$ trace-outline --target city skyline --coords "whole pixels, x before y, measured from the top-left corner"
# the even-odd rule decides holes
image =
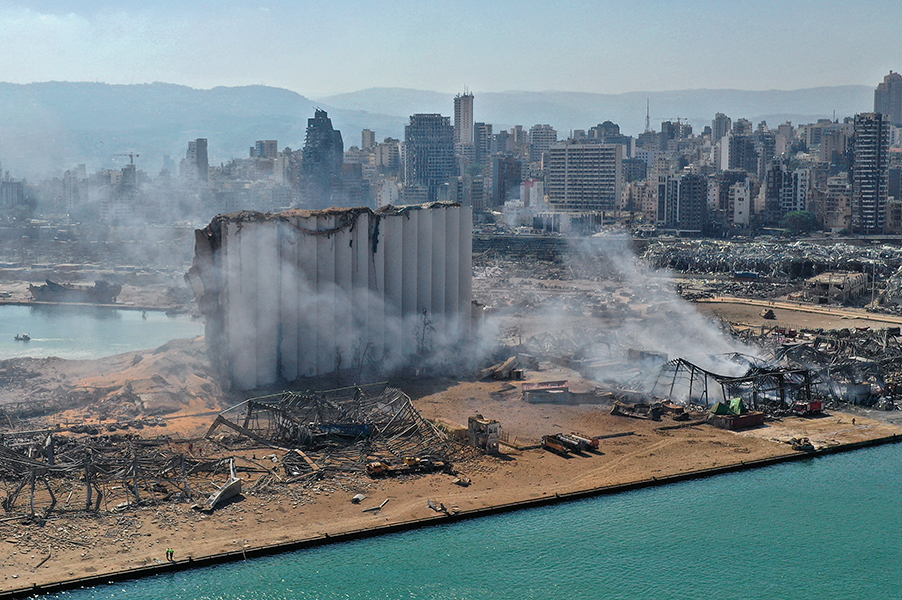
[[[286,88],[311,97],[345,93],[379,86],[457,92],[465,87],[476,92],[553,90],[618,94],[634,91],[667,91],[716,87],[742,90],[797,89],[830,85],[872,85],[902,61],[902,48],[896,44],[895,24],[902,15],[902,5],[886,2],[869,2],[866,10],[851,11],[840,2],[749,2],[717,3],[704,0],[675,4],[641,1],[626,6],[612,2],[570,3],[552,8],[541,3],[457,2],[453,10],[436,2],[400,2],[387,6],[344,1],[327,4],[270,2],[260,5],[158,2],[150,6],[129,0],[115,3],[103,0],[88,7],[72,0],[6,3],[0,10],[0,21],[8,40],[1,51],[6,81],[17,83],[57,80],[130,84],[160,81],[204,88],[260,84]]]

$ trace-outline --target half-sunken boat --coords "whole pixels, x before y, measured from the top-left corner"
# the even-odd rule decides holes
[[[61,284],[47,279],[44,284],[38,286],[32,285],[28,286],[34,300],[42,302],[78,303],[101,304],[111,304],[115,302],[122,289],[122,285],[104,280],[96,280],[93,286],[66,284]]]

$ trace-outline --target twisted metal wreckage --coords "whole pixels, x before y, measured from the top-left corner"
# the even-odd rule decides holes
[[[227,472],[228,459],[205,459],[174,450],[168,438],[141,439],[130,435],[68,436],[57,430],[28,431],[0,434],[0,481],[7,492],[1,503],[6,514],[16,514],[20,495],[27,490],[28,502],[25,515],[35,517],[42,511],[45,518],[53,512],[113,510],[176,498],[190,499],[204,494],[200,490],[209,486],[215,474]],[[64,495],[65,500],[60,507],[58,499]]]
[[[839,330],[802,333],[776,328],[754,341],[767,343],[772,347],[773,359],[766,360],[735,353],[721,358],[735,369],[744,369],[740,375],[727,375],[715,373],[682,358],[673,359],[663,365],[648,394],[708,408],[713,404],[739,398],[750,408],[772,414],[785,413],[795,402],[810,402],[816,399],[839,403],[873,406],[887,410],[896,408],[902,395],[902,346],[899,327],[878,330]]]
[[[299,393],[286,391],[279,394],[250,399],[220,413],[207,432],[208,439],[221,427],[226,427],[249,439],[265,445],[289,451],[285,461],[291,457],[290,474],[296,477],[323,470],[362,472],[368,463],[375,461],[402,461],[410,457],[446,462],[459,455],[461,448],[417,412],[410,400],[401,390],[379,383],[324,391]]]
[[[199,501],[197,507],[211,509],[220,501],[228,500],[239,472],[259,474],[247,493],[262,491],[272,486],[315,480],[332,472],[365,472],[368,461],[402,462],[413,457],[422,464],[450,465],[450,460],[464,456],[464,445],[452,440],[419,415],[406,394],[383,383],[328,391],[300,393],[289,392],[251,399],[218,415],[204,440],[173,440],[164,436],[147,439],[128,434],[96,435],[96,431],[77,436],[74,428],[0,433],[0,488],[6,493],[1,505],[6,514],[18,517],[45,518],[55,512],[112,511],[169,501]],[[259,460],[239,451],[262,447],[285,451]],[[232,436],[215,433],[223,426],[240,435]]]

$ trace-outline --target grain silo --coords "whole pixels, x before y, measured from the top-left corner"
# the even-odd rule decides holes
[[[206,321],[206,338],[215,362],[237,387],[247,390],[283,379],[288,381],[350,369],[386,372],[437,342],[452,343],[468,331],[471,299],[471,209],[452,202],[398,207],[387,206],[374,211],[367,208],[336,208],[317,211],[293,210],[273,214],[244,211],[215,217],[207,227],[196,232],[195,260],[186,278],[195,292]]]

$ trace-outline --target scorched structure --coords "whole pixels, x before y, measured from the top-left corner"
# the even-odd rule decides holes
[[[290,381],[350,369],[386,371],[428,350],[432,343],[452,344],[468,332],[471,300],[472,209],[450,202],[398,207],[386,206],[374,211],[367,208],[335,208],[317,211],[292,210],[274,214],[247,211],[218,216],[205,228],[196,232],[196,252],[193,265],[186,277],[199,300],[200,309],[206,318],[206,338],[214,361],[238,389],[250,389],[282,380]]]

